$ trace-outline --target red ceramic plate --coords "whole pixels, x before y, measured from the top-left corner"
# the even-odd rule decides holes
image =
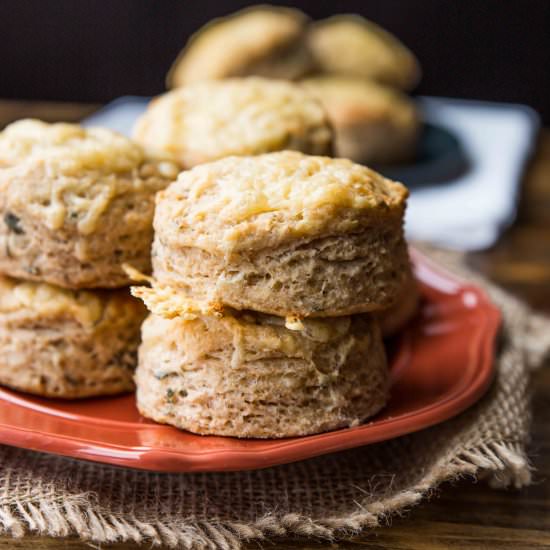
[[[312,436],[275,440],[241,440],[234,438],[195,435],[151,422],[141,417],[135,407],[132,395],[67,402],[29,396],[5,389],[0,389],[0,442],[29,449],[147,470],[174,472],[242,470],[267,467],[381,441],[419,430],[443,421],[461,412],[480,398],[490,385],[492,377],[494,345],[500,321],[500,313],[480,289],[462,283],[432,264],[419,254],[413,251],[416,274],[421,286],[423,302],[418,316],[389,347],[392,378],[391,398],[384,411],[368,423],[360,426]]]

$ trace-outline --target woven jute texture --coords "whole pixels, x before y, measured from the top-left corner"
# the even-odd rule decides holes
[[[503,332],[497,355],[497,376],[491,390],[478,404],[458,417],[430,429],[391,441],[298,463],[259,471],[217,474],[154,474],[83,462],[0,446],[0,522],[4,533],[20,536],[30,533],[57,536],[76,535],[93,542],[130,541],[184,548],[238,549],[246,541],[292,536],[338,539],[382,524],[394,513],[409,508],[431,493],[443,481],[467,475],[485,479],[494,486],[521,486],[530,483],[531,475],[525,451],[529,428],[528,370],[540,364],[550,347],[550,324],[517,301],[466,270],[460,256],[430,251],[431,256],[454,271],[484,286],[505,314]]]

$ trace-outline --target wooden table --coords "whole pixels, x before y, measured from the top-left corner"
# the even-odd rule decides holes
[[[278,545],[266,544],[265,548],[295,550],[331,548],[354,549],[428,550],[441,548],[464,549],[525,549],[550,548],[550,367],[535,374],[533,382],[534,403],[533,443],[531,447],[531,456],[536,469],[535,482],[531,487],[518,491],[496,491],[488,489],[485,484],[465,481],[441,488],[431,501],[421,504],[400,519],[393,519],[391,528],[382,528],[354,540],[336,545],[281,541]],[[516,223],[490,251],[470,255],[471,263],[490,277],[541,310],[550,313],[550,131],[543,131],[536,154],[525,177],[519,213]],[[79,120],[94,110],[97,105],[9,101],[0,101],[0,127],[20,117],[35,117],[50,121],[61,120]],[[74,539],[61,540],[42,537],[31,537],[18,540],[0,536],[0,548],[21,549],[85,549],[91,547]],[[102,545],[102,548],[135,548],[133,544]],[[249,548],[259,548],[256,543]]]

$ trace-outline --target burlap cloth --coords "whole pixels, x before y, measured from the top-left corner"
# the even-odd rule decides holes
[[[528,369],[539,365],[550,347],[550,323],[531,312],[519,302],[466,270],[460,256],[431,251],[432,255],[458,273],[483,285],[504,312],[504,328],[497,356],[497,376],[492,389],[478,404],[458,417],[433,428],[391,441],[298,463],[252,472],[215,474],[154,474],[89,463],[0,446],[0,520],[3,532],[18,536],[30,533],[57,536],[77,535],[90,541],[105,542],[130,540],[141,543],[155,543],[184,548],[238,548],[246,541],[291,536],[337,539],[377,526],[393,513],[404,510],[427,496],[442,482],[465,474],[482,477],[495,486],[522,486],[530,483],[531,476],[525,449],[529,428]]]

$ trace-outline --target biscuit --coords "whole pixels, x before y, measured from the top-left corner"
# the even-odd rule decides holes
[[[272,78],[293,79],[303,76],[312,69],[312,58],[305,41],[305,28],[309,19],[300,10],[270,6],[255,6],[238,12],[232,15],[214,20],[193,35],[172,66],[167,77],[168,88],[178,87],[197,81],[219,79],[236,76],[258,75]]]
[[[391,88],[363,79],[333,76],[310,78],[301,83],[320,100],[326,110],[334,130],[334,143],[335,155],[366,164],[391,164],[410,160],[414,156],[420,128],[420,118],[414,103],[405,95]]]
[[[249,312],[234,313],[221,318],[202,317],[189,321],[178,318],[168,319],[151,314],[143,324],[138,366],[136,372],[137,404],[141,414],[156,421],[201,434],[262,438],[276,438],[311,434],[356,425],[379,411],[386,403],[388,392],[388,372],[384,350],[376,321],[367,316],[360,316],[306,321],[302,332],[285,329],[282,319]]]
[[[225,305],[241,310],[248,309],[281,316],[316,317],[345,315],[383,309],[391,306],[409,275],[409,263],[402,225],[408,192],[402,184],[390,181],[372,170],[344,159],[308,156],[295,152],[286,151],[251,157],[231,157],[196,167],[179,175],[179,179],[157,195],[153,252],[153,288],[140,287],[136,291],[153,311],[164,311],[171,288],[181,296],[176,315],[186,310],[186,298],[200,304],[197,308],[192,302],[188,309],[204,312]]]
[[[319,70],[325,73],[334,73],[365,78],[405,90],[411,90],[420,80],[420,66],[416,58],[397,38],[374,23],[357,15],[338,15],[316,23],[311,27],[308,38],[308,44]]]
[[[150,270],[150,251],[155,193],[176,177],[179,168],[172,162],[148,159],[141,147],[122,136],[105,129],[87,129],[71,124],[48,124],[34,120],[22,120],[7,127],[0,135],[0,272],[18,278],[43,281],[69,288],[115,287],[127,285],[130,281],[121,268],[122,263],[127,262],[144,271]]]
[[[49,397],[72,398],[113,394],[133,390],[133,378],[141,325],[146,313],[142,303],[130,296],[128,290],[67,290],[47,284],[0,277],[0,384],[22,391]]]
[[[146,112],[137,122],[134,131],[134,138],[149,149],[170,156],[186,168],[232,155],[253,155],[286,149],[296,150],[312,154],[330,154],[332,150],[332,133],[322,105],[302,87],[289,82],[253,77],[198,83],[174,90],[153,100]]]

